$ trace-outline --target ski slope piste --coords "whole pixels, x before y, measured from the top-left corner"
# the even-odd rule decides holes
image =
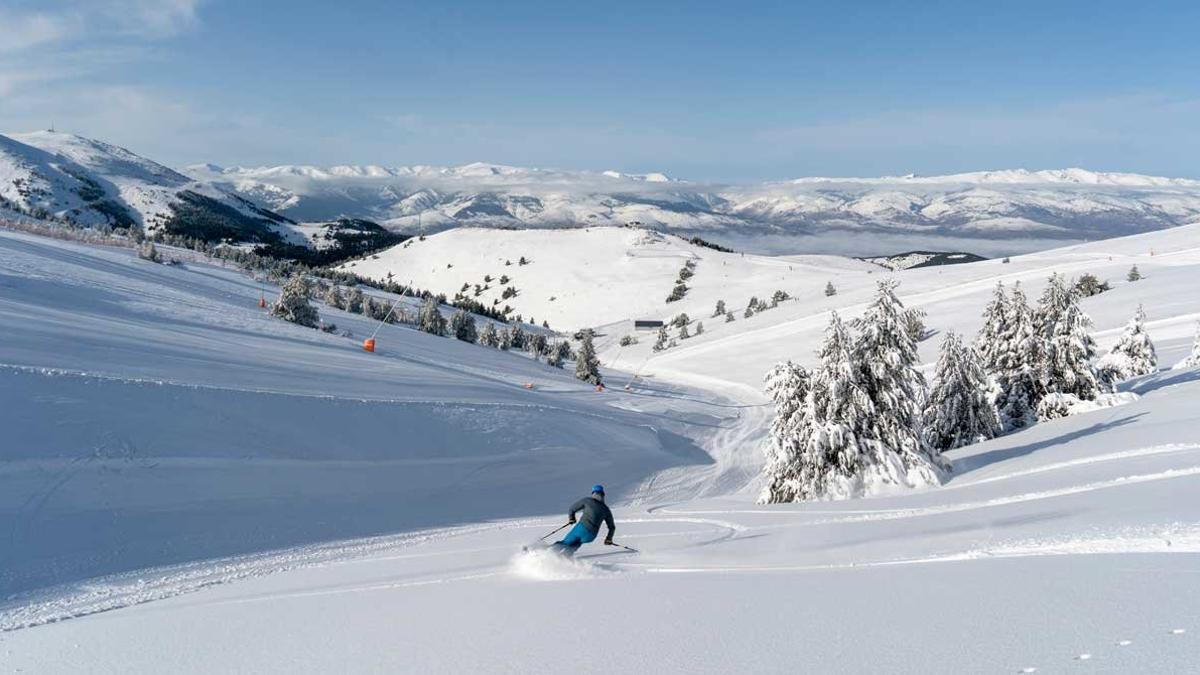
[[[1191,672],[1200,661],[1200,498],[1200,368],[1186,365],[1200,314],[1200,224],[1000,260],[896,272],[841,258],[794,260],[724,254],[673,240],[640,241],[620,227],[571,234],[604,238],[587,253],[668,259],[670,273],[614,290],[558,276],[576,294],[558,315],[551,309],[554,284],[525,281],[516,299],[543,303],[520,310],[563,330],[595,323],[605,391],[526,356],[385,324],[372,355],[360,343],[378,327],[362,316],[318,305],[322,319],[352,334],[321,332],[274,319],[257,304],[280,291],[239,271],[164,248],[180,265],[154,264],[124,248],[92,246],[0,230],[0,663],[11,672],[1069,672]],[[762,390],[762,375],[781,359],[810,365],[832,308],[849,321],[863,312],[880,278],[895,278],[905,305],[923,309],[933,338],[920,343],[921,362],[930,365],[945,330],[973,336],[995,283],[1021,281],[1033,298],[1052,272],[1106,278],[1113,289],[1082,301],[1104,350],[1141,305],[1160,369],[1120,383],[1124,404],[1077,414],[946,453],[953,470],[938,488],[886,491],[851,500],[759,506],[762,445],[774,412]],[[520,551],[566,521],[567,508],[598,482],[606,487],[622,549],[589,543],[572,558]],[[705,321],[704,332],[654,352],[655,335],[633,332],[632,318],[669,318],[681,310]],[[685,299],[664,303],[684,259],[699,260]],[[525,270],[579,263],[532,248]],[[495,261],[482,255],[452,263],[482,277]],[[744,317],[750,294],[769,301],[775,289],[789,297]],[[738,283],[720,281],[725,255],[736,257]],[[710,318],[719,299],[736,314],[734,322]],[[589,321],[581,310],[591,302],[606,314]],[[1143,278],[1124,280],[1135,263]]]

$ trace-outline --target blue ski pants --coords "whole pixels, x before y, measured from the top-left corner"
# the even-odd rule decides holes
[[[599,533],[588,529],[583,522],[578,522],[567,534],[562,540],[557,543],[573,552],[578,550],[583,544],[593,542]]]

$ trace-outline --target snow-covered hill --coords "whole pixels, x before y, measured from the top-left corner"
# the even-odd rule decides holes
[[[213,238],[228,236],[240,240],[266,242],[282,238],[304,241],[292,233],[288,220],[215,185],[189,177],[116,146],[70,134],[46,131],[0,137],[0,198],[3,206],[27,215],[64,218],[85,225],[137,226],[149,232],[167,231],[196,236],[202,227],[219,230]]]
[[[867,257],[862,259],[893,271],[923,267],[978,262],[985,259],[975,254],[958,252],[911,251],[887,256],[873,257]]]
[[[732,323],[714,323],[703,335],[681,342],[678,347],[659,353],[650,352],[648,344],[637,344],[623,350],[622,360],[644,361],[643,372],[700,382],[717,380],[726,386],[740,385],[760,396],[762,374],[775,363],[789,358],[811,366],[832,308],[848,319],[859,315],[873,295],[876,280],[889,276],[901,282],[897,292],[906,304],[927,311],[926,324],[936,333],[919,345],[924,363],[935,361],[942,331],[952,330],[969,337],[974,335],[982,323],[981,313],[998,280],[1009,284],[1020,281],[1029,297],[1036,300],[1052,272],[1074,277],[1088,272],[1113,285],[1113,290],[1082,300],[1081,305],[1093,318],[1102,349],[1141,304],[1147,312],[1149,329],[1156,340],[1171,340],[1184,350],[1200,317],[1200,295],[1186,290],[1200,281],[1200,223],[1165,230],[1016,257],[958,265],[917,268],[896,272],[847,270],[834,280],[838,293],[830,298],[822,292],[823,280],[797,275],[791,286],[796,301],[781,303],[778,308]],[[1126,282],[1126,273],[1136,264],[1146,277],[1136,282]],[[744,306],[745,296],[725,294],[726,302]],[[615,355],[619,347],[612,345],[605,354]]]
[[[156,266],[121,252],[0,232],[0,423],[6,443],[0,467],[0,581],[31,594],[0,599],[0,652],[13,671],[196,672],[402,671],[923,672],[1191,672],[1200,658],[1196,564],[1200,556],[1200,370],[1164,370],[1188,351],[1200,310],[1200,224],[1013,258],[889,273],[860,261],[776,259],[776,270],[797,297],[654,354],[646,341],[621,349],[621,322],[602,329],[608,390],[596,393],[563,373],[519,356],[385,325],[377,355],[362,353],[356,339],[375,328],[358,317],[321,307],[322,315],[359,334],[352,340],[273,321],[255,307],[260,286],[238,273],[206,265]],[[882,276],[896,277],[904,301],[927,310],[930,330],[973,333],[993,284],[1021,280],[1033,296],[1050,272],[1097,274],[1114,288],[1084,301],[1102,348],[1141,302],[1164,369],[1121,385],[1135,402],[1055,421],[952,452],[953,476],[943,487],[843,502],[763,506],[754,504],[752,486],[771,409],[762,404],[761,375],[777,359],[810,362],[829,308],[854,317]],[[608,262],[645,249],[671,263],[646,267],[644,288],[616,273],[589,287],[586,269],[570,282],[577,306],[617,314],[610,294],[621,292],[631,311],[686,259],[699,260],[687,300],[707,305],[721,295],[739,311],[756,284],[721,278],[720,261],[751,279],[770,259],[697,251],[670,238],[626,229],[595,229],[542,240],[522,232],[525,282],[571,275],[589,253]],[[617,540],[639,552],[591,546],[572,562],[519,551],[562,524],[564,507],[597,480],[608,484],[616,508]],[[443,235],[412,244],[407,253],[473,248],[474,259],[490,264],[499,231],[475,241]],[[922,360],[932,359],[937,335],[922,344]],[[1123,281],[1135,262],[1145,278]],[[829,274],[838,293],[823,294]]]
[[[510,230],[459,228],[420,239],[412,239],[367,259],[346,264],[341,268],[381,281],[391,273],[397,281],[451,296],[462,291],[487,305],[510,306],[519,314],[564,330],[598,326],[629,319],[668,319],[682,312],[702,319],[712,314],[716,300],[728,297],[730,310],[740,313],[752,295],[768,301],[777,289],[793,294],[802,291],[802,284],[824,283],[852,270],[864,274],[880,270],[876,265],[840,257],[819,255],[775,257],[729,253],[690,243],[676,236],[639,228],[621,227],[598,227],[566,230]],[[686,281],[690,289],[681,301],[667,302],[682,268],[689,261],[695,265],[693,276]],[[510,286],[517,295],[504,297]]]
[[[396,280],[452,296],[467,286],[466,294],[487,304],[510,305],[516,312],[561,330],[601,326],[602,355],[624,367],[649,371],[670,365],[676,376],[705,374],[759,388],[761,375],[777,360],[810,358],[825,326],[829,308],[852,317],[873,295],[876,280],[893,276],[901,281],[900,298],[929,312],[931,327],[972,335],[977,328],[981,311],[996,280],[1021,281],[1034,298],[1052,271],[1074,276],[1089,272],[1113,284],[1115,290],[1084,300],[1084,307],[1104,306],[1100,330],[1116,329],[1130,317],[1139,302],[1145,304],[1152,323],[1175,314],[1189,301],[1164,290],[1189,278],[1200,279],[1200,223],[1165,230],[1016,257],[891,271],[870,262],[834,256],[764,256],[716,251],[670,235],[634,228],[589,228],[582,230],[498,230],[461,228],[408,242],[343,268],[379,280],[391,272]],[[704,333],[663,352],[653,352],[654,332],[634,330],[633,319],[669,320],[681,313],[704,324]],[[680,301],[666,302],[686,261],[695,263],[686,294]],[[747,319],[743,313],[753,298],[769,303],[777,290],[790,298]],[[1136,263],[1147,278],[1133,284],[1125,281],[1126,272]],[[734,315],[734,322],[713,315],[718,300]],[[937,338],[922,344],[927,361],[935,359]],[[1173,338],[1191,330],[1186,320],[1171,325]],[[631,334],[639,343],[621,348],[617,339]],[[1200,299],[1184,314],[1200,313]],[[502,297],[509,286],[518,292],[511,298]],[[825,294],[831,282],[837,295]]]
[[[188,168],[190,174],[217,183],[299,220],[324,220],[343,215],[371,218],[399,230],[432,232],[456,226],[570,227],[640,223],[671,231],[695,234],[749,251],[781,253],[814,252],[853,255],[884,255],[916,246],[938,250],[967,250],[987,255],[1000,255],[1052,247],[1055,243],[1105,238],[1182,224],[1200,218],[1200,181],[1070,169],[1046,171],[1008,170],[925,177],[845,178],[809,178],[747,186],[695,183],[670,179],[660,173],[636,176],[612,172],[565,171],[473,164],[460,167],[286,166],[252,168],[200,165]]]

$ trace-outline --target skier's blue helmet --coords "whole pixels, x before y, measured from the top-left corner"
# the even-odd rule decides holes
[[[593,486],[591,491],[593,494],[598,493],[602,495],[606,493],[603,486],[599,484]]]

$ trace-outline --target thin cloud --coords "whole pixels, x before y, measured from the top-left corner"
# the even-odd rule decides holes
[[[85,40],[99,42],[137,40],[158,40],[173,37],[199,25],[198,10],[202,0],[98,0],[94,1],[50,3],[36,10],[0,9],[0,53],[13,54],[42,51],[53,57],[54,51]]]
[[[12,53],[25,51],[45,45],[59,43],[78,33],[81,22],[76,14],[58,14],[43,12],[22,12],[0,9],[0,53]]]
[[[201,0],[114,0],[106,3],[96,3],[93,8],[107,17],[122,34],[147,39],[163,39],[175,36],[196,26],[199,21],[197,11]]]

